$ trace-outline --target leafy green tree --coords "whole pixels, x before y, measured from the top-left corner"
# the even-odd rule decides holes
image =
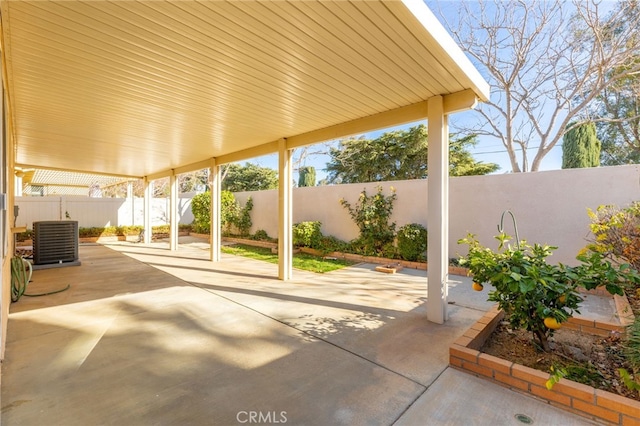
[[[257,165],[252,163],[245,163],[244,166],[235,163],[225,166],[223,172],[223,177],[221,186],[223,190],[227,190],[232,192],[253,191],[276,189],[278,186],[278,176],[275,170]]]
[[[608,90],[604,91],[599,99],[601,102],[599,108],[600,120],[597,124],[599,138],[602,140],[601,162],[605,165],[635,164],[640,163],[640,73],[621,78]],[[640,53],[637,61],[640,65]]]
[[[491,174],[500,168],[496,163],[487,163],[476,161],[467,149],[477,144],[477,140],[475,134],[450,141],[449,150],[449,162],[450,168],[449,172],[450,176],[471,176]]]
[[[316,171],[314,167],[310,166],[305,166],[299,168],[299,174],[298,187],[308,187],[315,186],[316,182]]]
[[[594,123],[587,123],[575,127],[573,123],[569,123],[570,130],[565,133],[563,137],[563,152],[562,169],[596,167],[600,165],[600,156],[601,144],[596,135],[596,127]]]
[[[426,126],[422,124],[405,130],[387,132],[375,139],[354,138],[341,141],[338,146],[330,149],[330,159],[326,167],[329,183],[355,183],[412,179],[423,179],[427,177],[427,154],[428,146]],[[468,136],[450,141],[450,174],[454,176],[487,174],[499,169],[498,164],[476,162],[467,149],[477,143],[475,136]]]
[[[612,165],[640,163],[640,49],[636,48],[640,40],[640,34],[637,30],[640,20],[640,3],[636,0],[624,0],[617,3],[618,18],[603,35],[603,45],[609,45],[618,34],[631,33],[626,44],[630,46],[636,46],[634,56],[628,61],[610,70],[606,76],[613,82],[596,98],[598,135],[602,143],[601,160],[603,165]]]

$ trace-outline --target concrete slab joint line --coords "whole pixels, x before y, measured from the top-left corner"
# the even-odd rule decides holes
[[[426,272],[409,268],[392,275],[376,273],[373,264],[361,264],[321,276],[299,270],[290,282],[277,281],[277,265],[223,254],[220,262],[210,262],[209,253],[198,244],[179,244],[177,251],[170,251],[166,241],[147,244],[115,242],[80,246],[81,266],[35,272],[31,285],[38,293],[71,281],[71,290],[45,298],[22,299],[11,307],[7,352],[2,373],[2,424],[90,425],[107,423],[128,424],[238,424],[238,412],[285,413],[288,424],[398,424],[466,424],[480,412],[488,423],[503,424],[514,419],[507,409],[487,411],[476,392],[517,407],[529,407],[538,422],[576,424],[575,417],[519,394],[504,396],[502,387],[476,383],[475,378],[449,368],[449,347],[492,306],[473,291],[468,277],[456,277],[450,282],[451,318],[444,326],[426,321]]]

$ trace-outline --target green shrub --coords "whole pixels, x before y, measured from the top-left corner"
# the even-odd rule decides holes
[[[627,329],[624,347],[625,349],[625,355],[627,360],[636,374],[640,373],[640,317],[636,316],[633,322]]]
[[[598,252],[621,263],[627,262],[636,269],[640,271],[640,240],[638,233],[640,226],[640,202],[635,202],[623,209],[610,205],[601,205],[594,211],[589,208],[588,213],[591,220],[590,229],[595,237],[585,249]]]
[[[133,226],[121,226],[117,228],[118,235],[129,236],[135,236],[139,235],[142,231],[143,230],[143,226],[135,225]]]
[[[236,216],[232,220],[240,235],[244,237],[248,236],[251,228],[252,224],[250,213],[253,207],[253,201],[251,197],[248,197],[246,203],[244,207],[238,207]]]
[[[636,316],[633,323],[627,327],[625,340],[623,345],[625,357],[631,367],[632,373],[628,372],[625,368],[621,368],[618,370],[623,382],[628,389],[640,392],[640,317]]]
[[[349,243],[343,241],[333,236],[322,236],[317,249],[324,253],[339,252],[349,252]]]
[[[259,241],[271,241],[272,239],[267,233],[265,230],[259,229],[261,230],[257,230],[253,236],[253,239]]]
[[[395,189],[391,187],[392,194],[386,197],[382,192],[382,187],[378,185],[376,194],[370,197],[364,189],[354,207],[344,199],[340,200],[341,205],[348,210],[350,215],[358,227],[360,232],[359,237],[351,244],[358,253],[366,255],[385,255],[387,245],[393,242],[395,235],[395,230],[396,224],[390,221],[391,214],[393,209],[393,204],[397,197]]]
[[[293,245],[297,247],[302,247],[319,248],[322,240],[321,226],[321,222],[317,221],[307,221],[305,222],[297,223],[293,225],[292,233]]]
[[[210,219],[211,199],[211,195],[209,191],[197,194],[191,199],[191,210],[194,217],[193,226],[194,232],[206,234],[210,232]]]
[[[393,242],[388,242],[383,246],[381,251],[380,254],[382,257],[391,259],[395,259],[399,258],[398,248],[397,248]]]
[[[397,238],[397,244],[398,252],[401,258],[406,260],[413,261],[420,259],[424,259],[424,254],[427,249],[427,229],[423,226],[417,223],[413,223],[402,226],[398,231]]]
[[[155,234],[169,234],[170,232],[170,225],[166,224],[168,225],[162,225],[152,226],[152,235]]]
[[[105,236],[115,236],[122,235],[117,227],[94,227],[82,228],[84,227],[79,228],[79,237],[84,238],[88,238]]]
[[[237,215],[238,205],[232,192],[225,190],[221,191],[221,228],[228,233],[230,233],[230,229],[233,223],[233,218]]]
[[[221,192],[221,227],[225,235],[231,235],[235,229],[240,235],[247,236],[252,225],[250,214],[253,204],[251,198],[249,198],[244,208],[240,207],[232,192],[225,190]],[[194,220],[192,226],[193,231],[197,233],[210,233],[210,227],[211,195],[209,191],[195,195],[192,199],[191,209],[194,216]]]
[[[27,229],[25,232],[15,234],[16,236],[16,241],[21,242],[32,239],[32,234],[33,234],[32,230]]]
[[[86,238],[116,236],[137,236],[144,230],[143,226],[136,225],[132,226],[89,227],[87,228],[79,227],[79,237]],[[170,231],[170,225],[160,225],[158,226],[152,226],[152,234],[168,234]],[[188,232],[191,230],[191,225],[185,224],[179,224],[179,231]]]

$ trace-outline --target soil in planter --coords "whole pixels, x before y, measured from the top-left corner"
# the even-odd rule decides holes
[[[625,368],[628,372],[632,371],[623,354],[622,341],[619,334],[615,333],[607,337],[595,336],[562,328],[554,333],[551,339],[553,351],[548,353],[541,350],[532,342],[532,333],[522,330],[510,330],[508,322],[502,321],[481,349],[485,353],[545,372],[551,372],[551,366],[563,368],[569,373],[567,379],[640,401],[639,391],[630,391],[624,384],[618,373],[618,368]]]

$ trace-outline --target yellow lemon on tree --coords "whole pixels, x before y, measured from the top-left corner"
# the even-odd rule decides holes
[[[562,294],[564,295],[562,295],[558,298],[558,302],[562,304],[564,304],[566,301],[566,295]]]
[[[483,285],[480,283],[474,281],[472,285],[472,288],[476,291],[482,291],[483,289]]]
[[[561,327],[561,323],[560,325],[555,318],[551,317],[546,317],[544,320],[544,324],[547,328],[555,330],[559,329]]]

